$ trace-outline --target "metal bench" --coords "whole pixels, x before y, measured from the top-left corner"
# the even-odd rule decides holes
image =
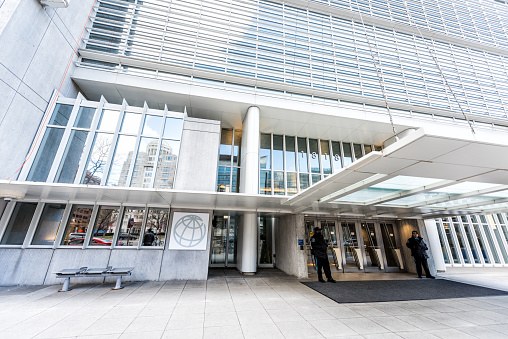
[[[94,268],[82,267],[78,269],[65,269],[55,272],[57,278],[65,278],[62,288],[59,292],[65,292],[70,290],[69,287],[71,277],[108,277],[115,276],[117,277],[116,284],[113,290],[123,289],[121,285],[123,276],[130,276],[134,267],[118,268],[114,268],[111,266],[109,266],[105,268]]]

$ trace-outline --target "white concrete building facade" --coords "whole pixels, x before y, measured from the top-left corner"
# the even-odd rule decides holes
[[[431,271],[444,271],[449,267],[503,267],[508,265],[508,159],[503,156],[508,149],[508,4],[492,0],[442,1],[402,0],[356,1],[174,0],[117,0],[71,1],[67,8],[43,8],[38,1],[3,0],[0,5],[0,86],[4,87],[0,105],[0,261],[4,271],[0,284],[55,284],[54,270],[86,266],[134,266],[133,280],[206,279],[209,267],[235,267],[244,274],[255,274],[258,267],[276,267],[289,274],[304,278],[314,269],[309,247],[314,228],[320,225],[329,244],[329,259],[334,272],[385,272],[416,271],[405,243],[414,228],[428,241]],[[156,240],[144,242],[151,229]]]

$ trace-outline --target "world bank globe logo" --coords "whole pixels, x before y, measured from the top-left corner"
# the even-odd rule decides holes
[[[194,247],[201,243],[205,237],[206,233],[205,225],[203,221],[200,216],[194,215],[185,215],[177,221],[174,227],[174,234],[173,232],[174,239],[180,246],[188,248]]]

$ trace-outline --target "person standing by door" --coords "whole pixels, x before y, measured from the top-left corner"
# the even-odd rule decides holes
[[[427,245],[424,242],[422,237],[419,237],[418,233],[415,229],[412,233],[412,237],[407,240],[406,246],[411,249],[411,256],[413,256],[415,261],[418,278],[422,278],[422,265],[425,272],[427,278],[436,279],[431,274],[429,270],[427,260],[428,256],[426,252],[428,249]]]
[[[328,246],[321,232],[321,228],[317,227],[314,230],[314,234],[311,239],[311,254],[313,254],[315,258],[318,277],[319,282],[325,283],[325,281],[322,277],[322,269],[324,270],[326,278],[330,282],[335,283],[336,281],[332,278],[328,259],[327,250]]]

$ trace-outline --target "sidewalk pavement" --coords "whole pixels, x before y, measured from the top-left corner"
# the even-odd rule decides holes
[[[348,304],[338,304],[302,284],[299,280],[274,269],[261,271],[255,276],[242,276],[234,271],[211,271],[208,281],[125,282],[125,288],[117,291],[111,290],[114,284],[86,285],[71,285],[72,291],[58,294],[61,285],[28,287],[0,287],[0,338],[173,338],[222,338],[404,338],[508,338],[508,296],[491,297]]]

